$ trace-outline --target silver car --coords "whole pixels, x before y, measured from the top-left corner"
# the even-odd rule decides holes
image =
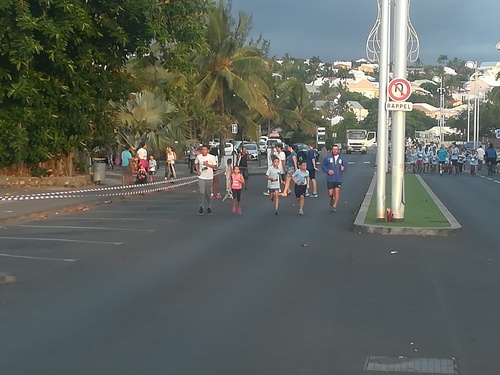
[[[250,157],[250,160],[258,160],[258,157],[259,149],[256,142],[245,142],[243,145],[244,149],[245,147]]]

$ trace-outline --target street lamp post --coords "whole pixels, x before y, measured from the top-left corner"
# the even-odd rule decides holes
[[[444,125],[445,121],[444,112],[444,106],[445,100],[444,95],[445,89],[443,86],[443,77],[441,76],[435,76],[432,80],[436,83],[440,83],[440,87],[437,90],[440,96],[440,115],[438,125],[439,123],[439,133],[440,143],[441,145],[444,141]]]
[[[473,128],[473,148],[476,149],[478,144],[479,132],[479,98],[477,90],[478,69],[478,65],[477,61],[466,61],[465,67],[470,69],[474,69],[474,95]],[[470,89],[469,92],[470,94]]]

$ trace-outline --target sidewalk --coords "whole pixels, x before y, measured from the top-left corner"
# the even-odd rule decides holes
[[[112,201],[142,197],[141,192],[145,191],[154,192],[185,185],[196,181],[196,174],[190,174],[186,164],[176,164],[177,178],[181,180],[176,184],[164,184],[165,166],[163,162],[155,178],[158,184],[121,188],[121,167],[106,171],[106,179],[104,184],[92,185],[82,188],[44,187],[10,187],[0,186],[0,199],[4,198],[11,199],[16,196],[29,196],[30,199],[22,200],[0,200],[0,227],[17,222],[41,219],[67,212],[82,211],[93,205],[106,204],[112,203]],[[264,173],[267,167],[264,162],[260,168],[257,162],[250,162],[249,169],[251,174]],[[220,169],[225,166],[225,161],[222,161]],[[221,181],[221,189],[225,183]]]

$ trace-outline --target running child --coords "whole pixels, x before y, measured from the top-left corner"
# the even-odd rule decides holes
[[[279,208],[280,186],[280,176],[281,172],[280,163],[280,159],[276,157],[272,158],[272,165],[268,167],[266,174],[267,185],[269,196],[269,200],[274,201],[275,211],[276,216],[280,215],[278,210]]]
[[[299,207],[299,215],[303,215],[305,213],[303,212],[306,192],[309,188],[310,180],[309,176],[309,172],[307,169],[307,162],[302,160],[299,164],[299,168],[293,173],[292,178],[295,184],[294,191],[295,189],[295,195],[297,199]]]
[[[245,183],[245,180],[238,166],[235,166],[232,173],[231,178],[231,185],[233,200],[232,215],[236,214],[241,215],[241,192],[242,188]]]

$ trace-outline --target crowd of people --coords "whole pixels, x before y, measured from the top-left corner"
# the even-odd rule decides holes
[[[155,176],[159,170],[159,166],[157,161],[153,155],[148,155],[147,145],[145,143],[141,143],[138,149],[131,147],[122,151],[119,160],[122,170],[122,186],[136,184],[144,184],[150,182],[155,182]],[[166,159],[165,180],[169,180],[173,183],[176,178],[175,162],[177,161],[177,155],[169,145],[166,151]]]
[[[439,145],[432,143],[425,145],[414,142],[408,146],[407,145],[405,158],[406,162],[406,169],[408,172],[425,174],[432,173],[439,173],[440,175],[453,174],[457,176],[465,172],[475,175],[481,170],[484,163],[488,170],[488,175],[490,176],[500,171],[500,147],[494,148],[491,142],[486,150],[480,145],[477,149],[467,150],[465,147],[459,146],[454,141],[448,148],[443,144]]]
[[[267,188],[265,193],[274,204],[274,215],[279,215],[279,208],[280,198],[285,198],[290,195],[294,195],[297,201],[299,216],[304,214],[305,197],[318,198],[316,179],[317,165],[317,154],[313,144],[309,144],[309,150],[306,158],[299,160],[297,153],[290,145],[286,154],[282,145],[277,143],[270,156],[271,162],[266,172]],[[220,161],[218,148],[204,145],[199,147],[193,146],[189,148],[186,154],[188,172],[198,176],[199,202],[198,215],[212,214],[212,199],[221,198],[218,173]],[[148,155],[147,145],[142,143],[138,149],[130,148],[122,151],[120,159],[122,170],[122,185],[143,184],[149,182],[155,182],[155,176],[159,169],[158,163],[153,155]],[[236,158],[230,157],[226,158],[224,174],[225,180],[226,194],[223,199],[232,199],[231,214],[236,215],[241,215],[242,190],[248,189],[249,175],[248,163],[250,156],[247,149],[243,147],[237,151]],[[346,164],[339,152],[339,148],[334,146],[330,155],[323,159],[320,169],[325,173],[327,182],[328,201],[332,211],[336,211],[339,198],[343,174]],[[165,155],[165,180],[172,182],[177,178],[176,167],[177,156],[171,147],[167,147]]]

